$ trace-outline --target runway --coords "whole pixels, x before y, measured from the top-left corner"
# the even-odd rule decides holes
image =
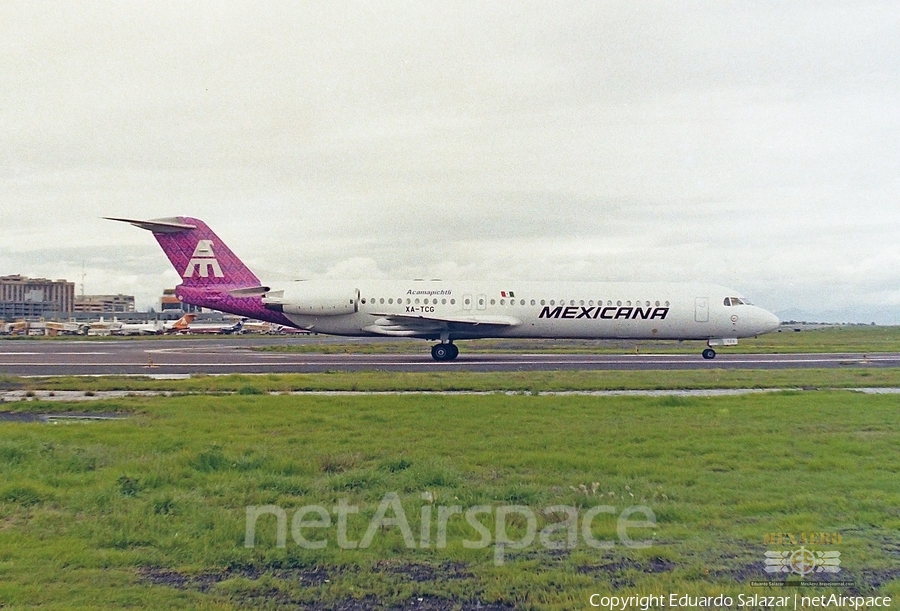
[[[422,352],[406,354],[334,354],[265,352],[252,349],[259,346],[279,344],[323,343],[322,339],[252,337],[248,338],[210,339],[77,341],[0,340],[0,373],[25,376],[76,375],[151,375],[251,373],[308,373],[330,371],[486,371],[609,370],[660,370],[900,367],[900,353],[846,354],[729,354],[723,350],[714,360],[703,360],[699,354],[573,354],[466,353],[464,342],[459,358],[451,362],[434,362],[430,356],[428,343],[422,342]]]

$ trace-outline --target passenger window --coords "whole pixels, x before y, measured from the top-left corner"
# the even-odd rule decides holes
[[[455,304],[455,299],[451,299],[450,301],[451,305]],[[468,304],[468,299],[467,302]]]
[[[389,304],[393,304],[393,298],[389,298],[388,301]]]
[[[535,304],[536,306],[536,303],[534,299],[533,298],[530,302],[530,305],[534,306]],[[524,301],[523,304],[524,306]]]

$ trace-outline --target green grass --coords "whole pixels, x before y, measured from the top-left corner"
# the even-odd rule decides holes
[[[578,390],[753,388],[847,388],[900,386],[900,368],[865,367],[852,360],[844,368],[764,370],[730,370],[713,368],[700,370],[619,371],[462,372],[458,371],[418,372],[340,372],[301,374],[224,375],[220,376],[196,375],[188,379],[158,380],[146,377],[116,376],[92,377],[66,376],[42,378],[24,378],[0,375],[0,390],[33,390],[136,391],[145,390],[184,393],[229,393],[252,394],[265,392],[320,391],[460,391],[533,393]]]
[[[859,591],[900,595],[900,509],[900,402],[894,397],[840,392],[793,392],[723,398],[527,396],[266,396],[247,391],[231,395],[134,398],[92,403],[89,409],[130,413],[126,420],[64,425],[0,423],[0,606],[19,609],[227,609],[302,604],[314,609],[366,608],[424,600],[458,604],[475,600],[527,609],[586,609],[590,593],[752,593],[748,580],[760,578],[767,532],[840,532],[843,573]],[[467,549],[461,541],[479,537],[459,516],[448,521],[447,546],[407,549],[397,527],[378,528],[370,548],[340,550],[330,529],[311,535],[330,537],[325,550],[302,549],[289,535],[285,549],[276,547],[273,516],[260,519],[256,548],[244,548],[246,506],[275,504],[292,514],[305,504],[332,508],[343,499],[361,510],[349,518],[349,537],[360,540],[382,497],[395,491],[418,538],[423,507],[433,505],[524,505],[536,510],[553,505],[577,506],[580,516],[594,505],[646,505],[656,513],[657,527],[642,532],[653,541],[649,548],[596,550],[584,545],[553,553],[536,544],[522,550],[507,550],[507,563],[496,567],[492,548]],[[615,541],[615,517],[599,515],[592,535]],[[522,536],[527,522],[511,517],[510,535]],[[16,406],[41,411],[60,407],[31,401]],[[234,380],[236,391],[259,378]]]

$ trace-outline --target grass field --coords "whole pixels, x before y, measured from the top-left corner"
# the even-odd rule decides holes
[[[127,414],[124,420],[51,425],[0,422],[0,607],[20,609],[234,609],[300,605],[309,609],[582,609],[591,593],[784,594],[784,590],[751,587],[748,582],[767,577],[762,569],[765,550],[797,548],[765,541],[773,533],[840,533],[840,542],[817,548],[841,551],[841,576],[855,584],[844,592],[900,594],[900,403],[896,397],[863,395],[844,391],[775,393],[727,398],[527,396],[267,396],[249,390],[241,394],[136,398],[80,404],[74,409]],[[550,549],[537,537],[522,549],[502,549],[504,563],[497,563],[497,545],[471,549],[463,543],[481,538],[461,514],[446,518],[446,547],[437,546],[439,508],[489,506],[477,519],[495,542],[501,506],[529,507],[539,532],[562,518],[539,513],[554,504],[573,507],[580,524],[590,509],[604,504],[614,509],[596,516],[588,535],[614,544],[609,550],[590,547],[580,527],[573,548]],[[366,549],[341,549],[336,527],[302,530],[311,540],[327,540],[324,549],[304,549],[292,535],[291,521],[300,507],[316,504],[331,512],[342,500],[360,511],[347,517],[347,537],[362,540],[374,514],[388,493],[395,493],[415,539],[409,548],[399,526],[379,525]],[[650,540],[649,548],[631,549],[618,539],[616,518],[630,506],[647,506],[655,515],[656,527],[631,529],[634,538]],[[254,548],[245,547],[247,506],[277,505],[286,511],[288,532],[285,547],[277,547],[275,516],[259,518]],[[514,543],[529,534],[528,516],[520,510],[501,522]],[[30,401],[6,406],[37,412],[72,409],[64,405]],[[562,531],[549,543],[565,543]],[[421,522],[432,525],[425,538]]]
[[[66,376],[42,378],[27,378],[0,375],[0,390],[29,390],[138,391],[142,390],[184,393],[241,393],[324,391],[398,392],[407,391],[455,391],[539,393],[572,391],[737,388],[811,389],[878,387],[900,387],[900,368],[863,367],[855,360],[849,360],[845,368],[762,370],[737,370],[707,369],[701,370],[617,371],[464,372],[454,371],[432,372],[333,372],[317,374],[198,375],[185,379],[157,379],[139,376],[110,376],[96,377]]]

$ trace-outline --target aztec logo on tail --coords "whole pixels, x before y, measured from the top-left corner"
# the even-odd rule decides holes
[[[200,277],[205,278],[209,277],[211,271],[214,278],[224,278],[224,275],[213,251],[213,244],[212,240],[200,239],[190,260],[182,276],[185,278],[192,278],[196,269]]]

